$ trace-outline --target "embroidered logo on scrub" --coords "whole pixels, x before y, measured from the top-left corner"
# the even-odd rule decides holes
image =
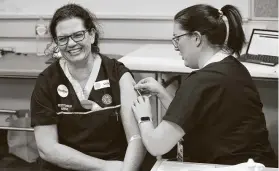
[[[112,99],[111,95],[107,94],[105,94],[104,96],[103,94],[102,101],[103,103],[107,105],[111,104],[112,103]]]
[[[58,107],[60,107],[60,110],[63,111],[70,111],[72,107],[72,105],[64,104],[58,104]]]
[[[62,97],[67,97],[69,92],[68,89],[65,85],[61,84],[57,87],[57,90],[58,94]]]
[[[110,87],[110,83],[109,80],[103,80],[101,81],[95,82],[94,85],[94,89],[97,90],[105,88]]]

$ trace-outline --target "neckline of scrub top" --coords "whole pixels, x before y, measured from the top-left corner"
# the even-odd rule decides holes
[[[62,58],[59,62],[60,66],[62,69],[65,75],[68,79],[70,83],[71,83],[76,94],[79,100],[80,101],[84,100],[88,100],[90,93],[93,87],[99,73],[100,68],[101,66],[101,62],[102,60],[99,55],[96,55],[94,61],[92,69],[89,77],[87,81],[84,89],[83,90],[80,84],[77,80],[73,78],[68,69],[66,60]]]
[[[222,50],[221,50],[219,51],[212,56],[204,65],[203,67],[204,67],[212,63],[218,62],[223,60],[224,59],[228,56],[230,55]]]

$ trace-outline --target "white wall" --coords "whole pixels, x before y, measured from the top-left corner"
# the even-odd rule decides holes
[[[173,21],[170,19],[108,19],[100,18],[99,22],[101,26],[103,32],[102,37],[100,42],[100,46],[103,53],[112,53],[124,55],[136,49],[145,44],[155,43],[162,44],[171,43],[170,38],[171,40],[172,33]],[[35,26],[37,19],[23,18],[20,19],[0,18],[0,47],[14,47],[17,52],[26,52],[31,53],[36,51]],[[277,29],[278,21],[244,21],[244,29],[248,41],[252,30],[252,28],[260,28]],[[46,22],[48,24],[49,19],[47,19]],[[50,42],[47,39],[45,43]]]
[[[123,17],[128,16],[142,16],[149,17],[153,16],[164,17],[173,17],[175,13],[184,8],[185,7],[200,3],[207,3],[216,7],[216,8],[220,8],[226,4],[231,4],[237,6],[242,13],[245,19],[249,18],[250,12],[249,6],[250,4],[250,0],[221,0],[223,1],[215,0],[173,0],[171,1],[165,0],[114,0],[115,1],[109,0],[46,0],[0,0],[0,15],[16,15],[14,14],[23,15],[52,15],[57,8],[69,2],[74,2],[82,5],[92,11],[99,16],[104,15],[104,16],[111,15],[116,15],[118,19],[120,15]]]
[[[166,0],[119,0],[115,1],[109,0],[76,0],[75,2],[83,5],[93,11],[97,16],[103,32],[102,38],[100,42],[100,46],[103,53],[112,53],[124,55],[136,49],[145,44],[154,43],[164,44],[169,43],[172,35],[173,22],[172,18],[176,12],[183,8],[196,3],[208,3],[218,8],[220,8],[227,3],[236,5],[240,10],[244,18],[244,28],[246,35],[247,41],[253,28],[274,29],[278,29],[278,21],[253,21],[249,20],[250,16],[251,0],[225,0],[221,1],[217,0],[174,0],[170,1]],[[0,47],[14,47],[19,52],[36,52],[35,39],[35,26],[38,16],[43,15],[46,19],[47,25],[55,9],[68,2],[70,0],[0,0]]]

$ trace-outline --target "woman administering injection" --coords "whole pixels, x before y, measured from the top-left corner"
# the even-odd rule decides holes
[[[230,5],[226,5],[219,10],[209,5],[199,4],[183,9],[175,15],[174,20],[173,43],[175,50],[180,51],[185,66],[198,70],[191,73],[183,81],[174,98],[172,98],[164,88],[152,78],[146,78],[138,82],[135,88],[149,91],[158,97],[167,111],[161,122],[155,129],[151,121],[151,109],[148,97],[138,97],[138,100],[134,102],[133,110],[139,125],[143,142],[149,153],[155,156],[165,155],[162,158],[172,159],[189,162],[224,164],[236,164],[246,162],[250,158],[257,162],[262,163],[266,166],[273,167],[278,167],[278,160],[269,142],[265,119],[262,109],[263,108],[259,94],[250,74],[245,67],[233,55],[239,56],[240,52],[245,41],[245,37],[242,26],[242,18],[240,13],[236,7]]]

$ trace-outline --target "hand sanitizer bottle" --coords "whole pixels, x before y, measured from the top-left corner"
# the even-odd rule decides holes
[[[41,16],[40,18],[36,23],[35,29],[36,37],[36,52],[37,56],[43,56],[46,54],[44,53],[46,46],[46,44],[44,40],[45,40],[47,33],[47,26],[43,18]]]

